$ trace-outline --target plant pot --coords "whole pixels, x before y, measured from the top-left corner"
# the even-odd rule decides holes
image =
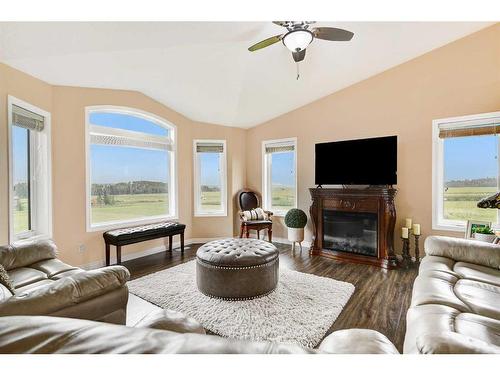
[[[304,228],[288,228],[288,240],[292,242],[302,242],[304,239]]]
[[[475,239],[484,242],[491,243],[495,240],[496,236],[495,234],[489,234],[475,233],[474,236]]]

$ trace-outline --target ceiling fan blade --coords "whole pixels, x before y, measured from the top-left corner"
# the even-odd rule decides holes
[[[354,35],[354,33],[343,29],[327,27],[318,27],[311,30],[316,38],[325,40],[334,41],[350,41]]]
[[[286,27],[287,27],[290,22],[291,21],[273,21],[271,22],[279,26]]]
[[[255,51],[269,46],[282,40],[282,35],[276,35],[278,36],[274,36],[261,41],[255,44],[248,48],[249,51]]]
[[[295,62],[299,62],[305,59],[306,50],[304,49],[299,52],[292,52],[292,55]]]

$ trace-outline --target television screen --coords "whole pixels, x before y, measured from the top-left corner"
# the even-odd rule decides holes
[[[324,143],[315,144],[315,181],[316,185],[342,184],[343,185],[392,185],[397,184],[397,136],[382,137]]]

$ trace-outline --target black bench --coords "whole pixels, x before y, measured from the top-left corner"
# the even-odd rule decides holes
[[[181,245],[181,251],[184,252],[184,232],[186,225],[174,222],[162,222],[164,223],[159,223],[127,228],[118,229],[105,232],[103,235],[105,243],[106,261],[106,265],[109,266],[110,262],[110,245],[116,246],[117,264],[121,264],[121,248],[122,246],[146,241],[165,237],[169,237],[169,251],[172,251],[172,237],[175,235],[180,235]]]

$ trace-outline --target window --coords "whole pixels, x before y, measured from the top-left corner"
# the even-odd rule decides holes
[[[11,243],[26,239],[45,238],[51,237],[52,225],[51,221],[50,152],[50,114],[38,108],[9,95],[8,100],[9,148],[9,163],[10,239]]]
[[[137,110],[120,107],[90,107],[86,109],[87,125],[87,227],[89,231],[118,227],[124,224],[153,222],[163,219],[177,217],[175,145],[175,127],[162,119],[150,114]]]
[[[263,142],[263,204],[264,208],[272,211],[276,216],[284,216],[288,210],[297,206],[296,158],[296,138],[291,139],[277,140]]]
[[[226,142],[223,140],[194,140],[194,190],[195,216],[227,216],[226,169]]]
[[[500,144],[500,112],[492,113],[437,120],[433,121],[433,229],[463,231],[467,220],[487,221],[497,225],[500,210],[477,208],[476,202],[499,191],[499,161],[498,157]]]

